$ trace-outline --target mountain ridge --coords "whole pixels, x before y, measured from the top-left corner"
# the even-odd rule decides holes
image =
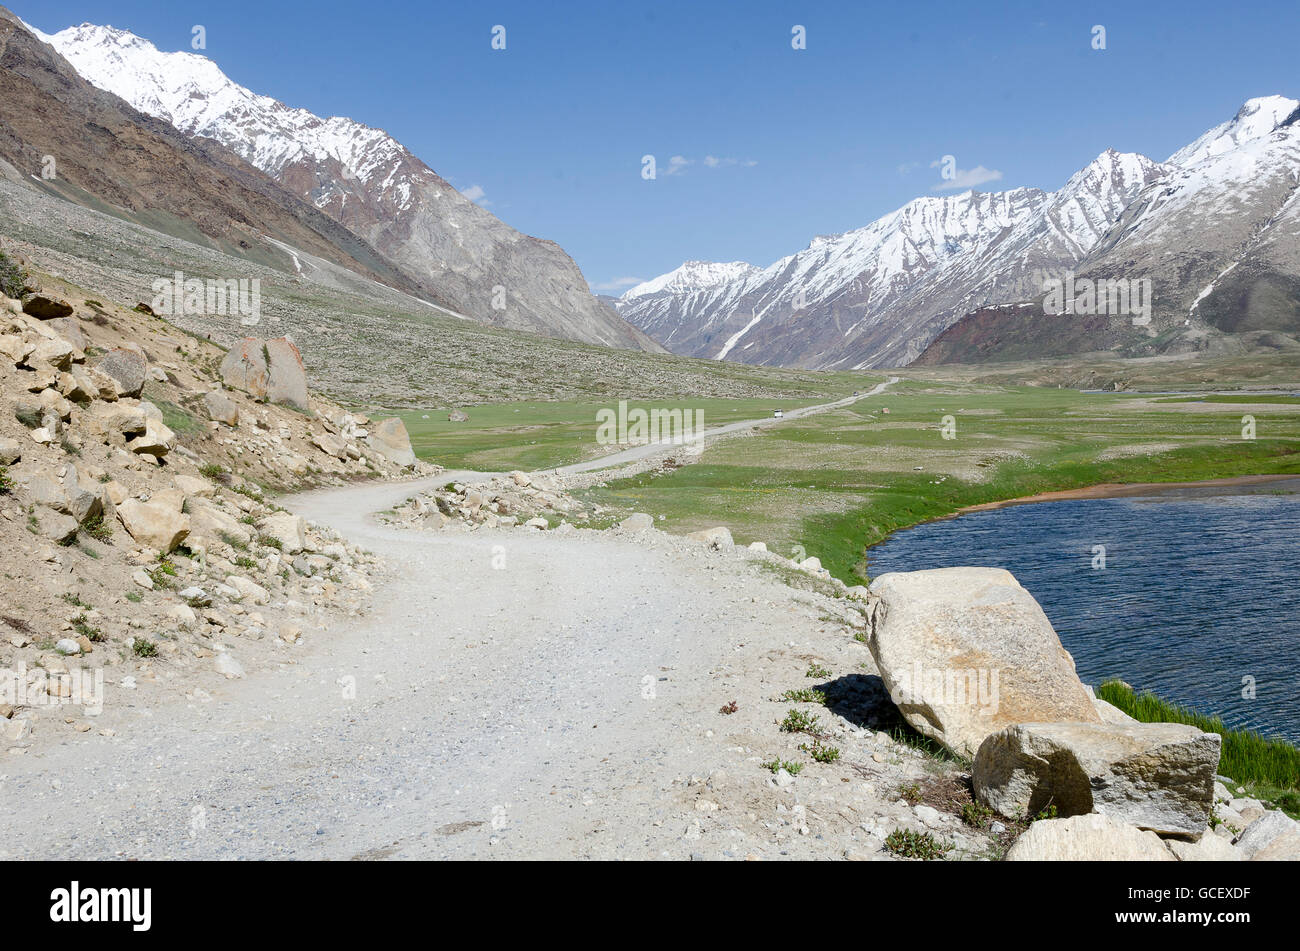
[[[1218,178],[1235,186],[1251,180],[1247,170],[1215,167],[1273,140],[1300,104],[1279,95],[1248,100],[1232,118],[1204,133],[1162,163],[1138,154],[1107,149],[1054,192],[1027,187],[987,193],[973,190],[950,196],[921,196],[858,230],[815,238],[801,251],[727,281],[690,282],[690,273],[705,274],[709,262],[694,262],[631,289],[618,300],[619,312],[679,353],[753,363],[841,369],[904,365],[917,358],[934,339],[970,313],[1042,297],[1045,278],[1073,273],[1150,276],[1157,284],[1158,320],[1149,332],[1121,319],[1105,334],[1109,347],[1201,349],[1209,336],[1230,331],[1221,317],[1180,336],[1168,332],[1189,318],[1179,279],[1186,278],[1187,246],[1203,242],[1197,289],[1208,286],[1200,271],[1228,265],[1234,254],[1212,237],[1178,224],[1179,236],[1160,239],[1158,253],[1136,256],[1122,254],[1150,224],[1137,221],[1133,208],[1164,203],[1163,192],[1179,187],[1207,195]],[[1287,193],[1279,183],[1261,203],[1264,218],[1300,210],[1300,202],[1286,207]],[[1300,161],[1274,156],[1271,164],[1300,181]],[[1285,273],[1300,274],[1289,247],[1279,253]],[[1255,321],[1283,331],[1294,322],[1285,316]]]
[[[122,98],[139,111],[164,121],[190,136],[215,141],[369,243],[422,286],[430,287],[455,310],[486,324],[610,346],[657,351],[662,349],[593,295],[576,264],[555,242],[522,234],[472,202],[386,132],[343,117],[322,117],[249,90],[229,79],[212,60],[192,52],[162,52],[149,41],[126,30],[86,23],[51,34],[28,28],[59,52],[87,81]]]

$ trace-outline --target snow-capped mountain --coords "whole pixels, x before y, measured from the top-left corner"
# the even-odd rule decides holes
[[[465,197],[387,133],[343,117],[324,118],[253,92],[229,79],[211,59],[189,52],[162,52],[146,39],[113,27],[85,24],[48,35],[32,30],[67,59],[85,80],[124,99],[140,112],[165,120],[189,135],[213,139],[361,237],[464,314],[482,322],[617,347],[660,349],[592,295],[576,264],[555,243],[520,234]]]
[[[695,262],[627,291],[618,304],[623,315],[677,353],[747,362],[836,367],[902,364],[917,356],[933,336],[970,309],[996,299],[1033,293],[1039,273],[1069,267],[1082,258],[1136,193],[1159,173],[1161,167],[1141,156],[1105,152],[1055,194],[1028,187],[997,193],[967,192],[951,196],[919,198],[863,228],[838,235],[818,237],[805,249],[762,269],[744,264],[711,265]]]
[[[1153,281],[1155,318],[1148,329],[1135,329],[1124,314],[1125,338],[1141,342],[1175,326],[1186,329],[1160,344],[1166,347],[1202,347],[1206,333],[1294,329],[1296,316],[1269,296],[1265,316],[1259,280],[1280,291],[1300,273],[1300,201],[1295,200],[1300,174],[1300,103],[1280,96],[1249,100],[1233,119],[1211,130],[1161,163],[1140,155],[1107,150],[1053,193],[1030,188],[919,199],[859,230],[814,240],[806,249],[761,269],[742,264],[714,265],[696,262],[629,290],[618,302],[619,312],[677,353],[745,362],[835,368],[905,365],[964,315],[993,305],[1042,300],[1044,280],[1069,273]]]
[[[1279,306],[1282,298],[1300,296],[1300,126],[1300,101],[1273,96],[1248,100],[1233,119],[1213,129],[1169,158],[1165,175],[1142,192],[1126,208],[1109,235],[1092,250],[1083,266],[1103,274],[1140,274],[1154,281],[1156,302],[1169,318],[1192,327],[1202,323],[1226,332],[1295,330],[1294,308]]]

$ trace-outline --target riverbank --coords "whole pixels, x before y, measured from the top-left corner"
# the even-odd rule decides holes
[[[1044,492],[1033,495],[968,506],[956,512],[954,516],[975,512],[993,510],[1017,505],[1070,500],[1183,495],[1191,497],[1208,494],[1220,494],[1205,491],[1224,488],[1243,488],[1281,483],[1288,492],[1300,492],[1300,475],[1275,473],[1180,482],[1106,483],[1078,488]]]

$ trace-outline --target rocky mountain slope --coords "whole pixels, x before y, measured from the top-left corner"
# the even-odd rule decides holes
[[[365,242],[308,203],[293,197],[251,166],[217,146],[192,139],[166,123],[143,115],[115,96],[86,83],[57,53],[31,35],[9,11],[0,8],[0,176],[73,202],[142,223],[155,230],[203,243],[240,258],[292,271],[292,256],[274,241],[320,256],[366,277],[412,292],[424,292]]]
[[[370,244],[457,311],[483,323],[615,347],[657,351],[661,348],[593,295],[575,262],[555,243],[519,233],[470,200],[389,135],[346,118],[323,118],[251,91],[231,81],[210,59],[188,52],[165,53],[143,38],[115,28],[85,24],[41,37],[67,59],[86,80],[189,135],[220,144]]]
[[[1276,338],[1223,336],[1251,331],[1287,335],[1300,327],[1300,250],[1295,223],[1300,164],[1294,100],[1269,97],[1249,101],[1236,116],[1160,163],[1139,155],[1106,151],[1053,194],[1031,189],[920,198],[860,230],[814,240],[808,248],[761,270],[746,264],[710,265],[698,261],[628,291],[618,302],[623,315],[677,352],[755,363],[837,368],[903,365],[915,359],[939,335],[969,313],[962,350],[966,359],[996,358],[1006,346],[1032,356],[1120,347],[1135,353],[1244,348],[1286,343]],[[1082,328],[1062,319],[1028,320],[1026,311],[998,307],[1036,301],[1041,316],[1045,280],[1070,275],[1152,282],[1152,321],[1135,327],[1131,312],[1082,321]]]
[[[22,277],[24,261],[0,250],[0,269],[11,277],[0,292],[0,537],[6,582],[0,590],[0,736],[10,753],[94,727],[95,672],[117,692],[146,682],[166,689],[197,674],[236,679],[257,665],[281,663],[305,634],[332,616],[364,611],[378,561],[354,545],[276,506],[264,489],[340,484],[438,471],[415,461],[400,421],[370,421],[312,393],[291,340],[253,340],[230,354],[151,315],[105,303],[58,279]],[[264,353],[271,361],[260,373],[256,355]]]

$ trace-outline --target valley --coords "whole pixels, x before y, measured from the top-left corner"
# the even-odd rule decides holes
[[[863,97],[824,65],[821,28],[756,33],[729,12],[726,48],[640,49],[673,16],[657,9],[608,30],[595,60],[534,9],[486,32],[451,4],[384,22],[328,23],[329,75],[320,75],[317,23],[261,10],[276,56],[230,45],[229,23],[195,27],[190,49],[145,13],[132,26],[31,24],[0,6],[0,853],[14,861],[438,860],[1232,862],[1300,859],[1300,709],[1294,700],[1296,526],[1300,524],[1300,106],[1262,72],[1157,118],[1151,99],[1123,96],[1127,119],[1045,147],[1023,132],[1036,89],[1084,75],[1065,68],[987,95],[980,109],[934,111],[923,86]],[[795,151],[767,120],[794,103],[810,131]],[[398,56],[419,25],[436,33],[444,58]],[[906,30],[895,44],[919,59],[949,39]],[[681,74],[711,95],[682,96]],[[683,438],[647,439],[662,423]],[[709,75],[736,55],[745,69]]]

